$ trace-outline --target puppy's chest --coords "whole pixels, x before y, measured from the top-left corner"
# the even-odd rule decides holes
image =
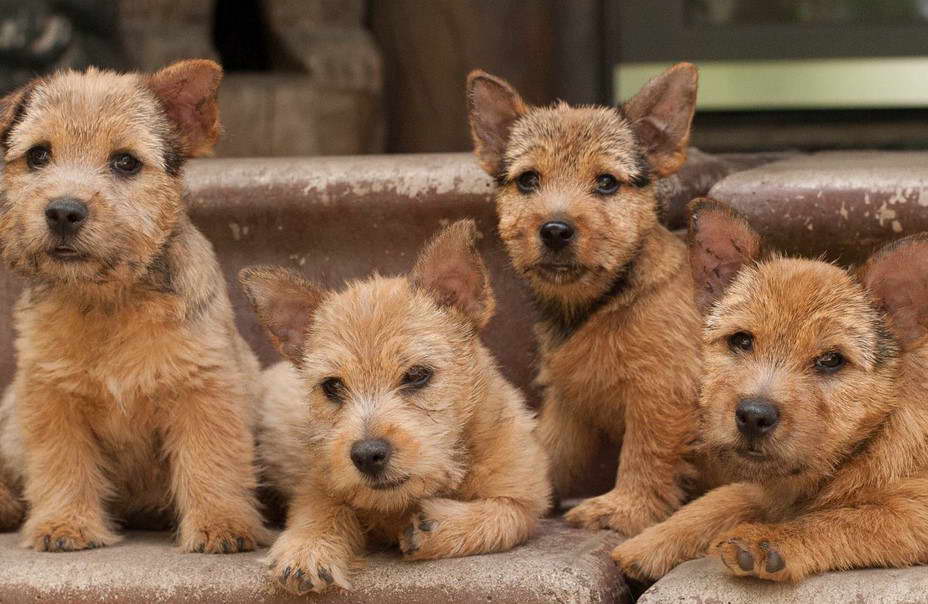
[[[18,345],[21,362],[29,371],[79,395],[92,398],[107,397],[124,406],[139,398],[154,396],[184,379],[196,356],[185,328],[164,306],[143,305],[112,312],[97,310],[83,312],[79,309],[47,304],[35,306],[19,323],[20,331]]]

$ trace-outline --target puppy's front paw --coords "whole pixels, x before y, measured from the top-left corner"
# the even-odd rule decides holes
[[[602,529],[610,529],[629,537],[633,536],[660,520],[648,512],[641,502],[630,502],[622,495],[611,492],[585,500],[567,512],[564,517],[569,524],[577,527],[595,530]]]
[[[230,522],[213,522],[203,526],[182,531],[180,546],[183,551],[197,553],[226,554],[253,551],[260,542],[262,531],[258,531],[242,523]]]
[[[349,562],[337,553],[335,549],[326,547],[325,542],[300,542],[283,536],[272,548],[269,557],[269,577],[291,594],[302,595],[312,592],[321,593],[333,585],[350,591],[351,585],[348,579],[349,573]]]
[[[749,576],[772,581],[787,581],[796,579],[787,567],[787,560],[776,543],[775,536],[764,529],[763,525],[742,525],[719,539],[710,547],[709,554],[718,556],[729,571],[736,576]]]
[[[102,528],[96,528],[73,521],[54,521],[40,523],[24,532],[23,546],[31,547],[37,551],[54,552],[67,552],[91,549],[113,544],[119,541],[119,537],[111,532]]]
[[[624,575],[634,580],[644,582],[650,582],[661,578],[682,561],[676,557],[673,545],[663,544],[641,535],[623,542],[612,551],[612,557]]]
[[[416,560],[434,558],[438,554],[435,550],[433,537],[438,524],[436,520],[429,519],[424,512],[413,515],[409,523],[401,532],[398,538],[400,550],[406,560]]]

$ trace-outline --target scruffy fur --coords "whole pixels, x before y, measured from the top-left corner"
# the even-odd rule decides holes
[[[221,553],[249,550],[268,539],[254,498],[253,426],[259,371],[257,360],[237,332],[224,281],[210,244],[190,222],[182,195],[182,161],[210,150],[219,134],[217,92],[222,70],[210,60],[179,62],[151,75],[69,71],[36,80],[2,100],[0,120],[5,157],[0,235],[3,259],[26,280],[26,288],[15,308],[17,371],[0,407],[0,479],[0,529],[13,529],[28,508],[21,544],[43,551],[73,551],[116,543],[118,525],[176,520],[178,542],[183,551]],[[49,207],[62,198],[85,204],[87,215],[78,231],[61,235],[48,222]],[[131,160],[116,161],[126,153],[141,163],[133,174]]]
[[[699,323],[684,243],[659,224],[653,181],[675,172],[684,162],[696,95],[696,69],[681,63],[653,80],[621,107],[572,107],[562,102],[550,107],[528,107],[505,81],[476,70],[468,78],[470,119],[477,156],[485,170],[498,181],[496,197],[500,233],[516,270],[531,284],[542,317],[536,328],[541,354],[537,381],[545,392],[538,434],[551,459],[552,477],[557,494],[566,497],[590,469],[595,445],[605,437],[622,445],[616,486],[610,492],[584,501],[565,515],[569,523],[590,528],[610,528],[630,536],[666,518],[686,501],[695,471],[686,456],[695,421]],[[561,221],[575,230],[571,243],[562,250],[550,250],[544,243],[540,228],[551,221]],[[616,191],[597,190],[603,176],[615,179]],[[538,181],[526,191],[523,180],[534,173]]]
[[[446,558],[506,550],[528,539],[550,500],[546,458],[533,436],[534,421],[520,393],[502,376],[477,332],[492,316],[494,302],[486,269],[475,249],[476,230],[473,221],[460,221],[444,229],[425,249],[410,276],[390,278],[378,276],[352,283],[340,292],[325,292],[284,269],[246,269],[241,278],[260,318],[282,353],[292,362],[268,369],[265,376],[269,391],[263,415],[259,451],[274,485],[291,498],[286,529],[269,553],[270,577],[292,593],[320,592],[333,585],[350,589],[350,569],[367,544],[398,545],[407,560]],[[393,449],[382,475],[366,477],[351,460],[353,444],[372,438],[389,440]],[[339,385],[326,392],[325,384],[337,378]],[[410,378],[427,374],[431,376],[423,384]]]
[[[821,261],[763,255],[761,239],[741,216],[717,201],[698,200],[693,204],[690,231],[692,267],[699,289],[698,301],[706,316],[704,336],[705,368],[700,403],[704,449],[720,480],[729,482],[681,509],[669,519],[619,546],[612,555],[627,574],[638,579],[658,579],[679,563],[708,552],[720,558],[731,574],[777,581],[797,581],[819,572],[865,567],[896,567],[928,562],[928,349],[925,338],[928,321],[928,234],[919,234],[893,243],[877,252],[855,274]],[[754,441],[739,431],[735,414],[740,401],[762,397],[777,407],[779,420],[770,431]],[[733,336],[740,332],[750,334],[750,347],[733,345]],[[820,364],[834,360],[833,353],[841,354],[844,362],[835,369]]]

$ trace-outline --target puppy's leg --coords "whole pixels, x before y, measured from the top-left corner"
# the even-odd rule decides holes
[[[661,384],[654,384],[654,392],[641,392],[625,405],[625,424],[616,485],[613,490],[603,495],[586,500],[568,512],[564,518],[573,525],[591,529],[609,528],[630,537],[667,518],[683,504],[688,496],[684,486],[696,478],[695,468],[684,460],[687,442],[692,437],[692,410],[684,408],[680,397],[671,393],[672,384],[664,384],[668,391],[660,392]]]
[[[22,501],[12,488],[4,483],[2,467],[0,467],[0,532],[4,532],[13,530],[19,527],[22,522],[24,515],[24,507]]]
[[[120,539],[113,531],[102,504],[111,488],[102,470],[102,458],[92,431],[80,409],[86,402],[71,397],[50,387],[27,383],[24,394],[16,393],[20,401],[19,416],[25,452],[25,497],[30,505],[29,517],[22,530],[22,545],[41,551],[72,551],[112,544]]]
[[[773,581],[798,581],[810,575],[828,571],[867,567],[901,567],[928,562],[928,479],[911,479],[891,489],[862,498],[855,498],[853,506],[815,511],[781,524],[742,524],[717,538],[710,553],[720,557],[730,573],[741,576],[751,576]]]
[[[599,438],[594,428],[580,419],[554,395],[550,393],[546,395],[537,426],[537,437],[549,457],[551,479],[557,498],[566,496],[579,479],[590,468],[595,448],[592,444],[598,442]]]
[[[399,536],[400,547],[406,559],[413,560],[458,557],[507,550],[524,541],[531,535],[537,523],[537,512],[532,511],[530,505],[510,498],[493,498],[465,502],[441,498],[433,498],[422,501],[420,513],[413,515],[410,523]]]
[[[229,553],[253,550],[257,544],[267,543],[270,537],[258,512],[254,490],[256,486],[253,439],[244,419],[243,395],[233,382],[220,376],[199,377],[200,388],[179,394],[177,404],[165,420],[164,445],[171,464],[172,490],[179,515],[178,539],[181,549],[188,552]]]
[[[738,483],[717,488],[682,508],[665,521],[649,528],[618,546],[611,554],[626,576],[643,581],[659,579],[680,563],[702,556],[712,542],[722,533],[744,522],[756,521],[763,513],[763,490],[752,483]]]
[[[359,522],[353,510],[328,498],[321,486],[308,481],[297,493],[290,504],[287,527],[271,548],[268,556],[270,577],[288,591],[298,595],[314,592],[321,592],[333,585],[346,589],[351,589],[349,578],[350,567],[364,544],[364,536]]]

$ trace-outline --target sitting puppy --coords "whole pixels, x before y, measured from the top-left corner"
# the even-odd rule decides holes
[[[546,458],[533,436],[534,422],[521,395],[501,374],[477,334],[493,314],[494,300],[485,266],[475,249],[476,231],[473,221],[459,221],[446,228],[427,246],[409,277],[375,277],[351,284],[342,292],[325,292],[285,269],[259,268],[243,270],[241,280],[263,325],[282,354],[294,365],[272,367],[265,377],[270,387],[260,433],[259,451],[277,488],[292,496],[286,528],[269,553],[271,576],[292,593],[320,592],[333,584],[349,589],[349,568],[367,542],[397,544],[408,560],[455,557],[506,550],[527,540],[550,501]]]
[[[24,546],[47,551],[73,551],[117,542],[116,521],[176,515],[179,544],[184,551],[222,553],[250,550],[267,537],[255,502],[252,427],[259,371],[257,361],[236,330],[224,280],[210,244],[190,222],[182,195],[184,160],[210,151],[220,132],[216,97],[222,71],[214,62],[182,61],[152,75],[68,71],[35,80],[4,99],[0,108],[0,138],[5,154],[0,238],[4,259],[27,283],[15,310],[17,372],[0,408],[0,502],[0,529],[13,529],[22,518],[23,496],[30,512],[21,533]]]
[[[731,574],[777,581],[797,581],[817,572],[874,566],[904,566],[928,561],[928,346],[928,234],[915,235],[885,246],[854,274],[826,262],[773,256],[761,259],[761,240],[742,217],[717,201],[694,201],[690,226],[690,251],[698,304],[707,318],[704,334],[705,369],[700,400],[705,450],[721,478],[730,482],[681,509],[673,517],[619,546],[612,555],[627,574],[638,579],[658,579],[679,563],[709,552],[720,557]]]

